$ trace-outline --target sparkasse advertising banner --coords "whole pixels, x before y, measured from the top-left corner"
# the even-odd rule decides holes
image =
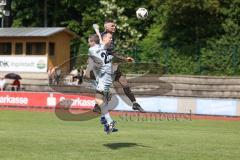
[[[9,72],[47,72],[47,56],[0,56],[0,71]]]
[[[95,98],[90,96],[81,95],[69,94],[56,93],[32,92],[0,92],[0,106],[16,106],[37,107],[49,107],[53,108],[57,106],[68,106],[72,108],[93,108],[95,104]]]

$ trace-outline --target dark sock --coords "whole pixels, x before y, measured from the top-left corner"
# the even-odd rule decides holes
[[[126,96],[132,101],[130,102],[135,102],[136,100],[134,94],[132,93],[130,88],[129,87],[125,87],[123,88],[125,95],[126,93]]]

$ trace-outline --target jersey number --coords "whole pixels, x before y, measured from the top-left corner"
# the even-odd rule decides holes
[[[101,55],[102,58],[104,58],[104,63],[106,64],[110,62],[108,59],[107,54],[104,52],[102,52]]]

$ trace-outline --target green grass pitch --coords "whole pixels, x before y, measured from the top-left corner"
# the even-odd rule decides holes
[[[107,135],[103,132],[103,128],[99,123],[99,117],[88,121],[80,121],[75,122],[63,121],[57,118],[53,112],[38,112],[16,111],[0,111],[0,159],[3,160],[96,160],[187,160],[238,160],[240,155],[240,122],[235,121],[192,120],[194,121],[181,120],[179,121],[165,121],[142,122],[121,120],[118,116],[113,117],[118,121],[117,126],[120,132]]]

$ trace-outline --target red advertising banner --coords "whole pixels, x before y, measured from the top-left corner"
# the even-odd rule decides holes
[[[93,96],[89,96],[73,94],[53,93],[54,92],[49,93],[45,92],[0,92],[0,106],[17,106],[38,107],[46,107],[67,106],[71,108],[93,108],[95,104],[95,99]]]

